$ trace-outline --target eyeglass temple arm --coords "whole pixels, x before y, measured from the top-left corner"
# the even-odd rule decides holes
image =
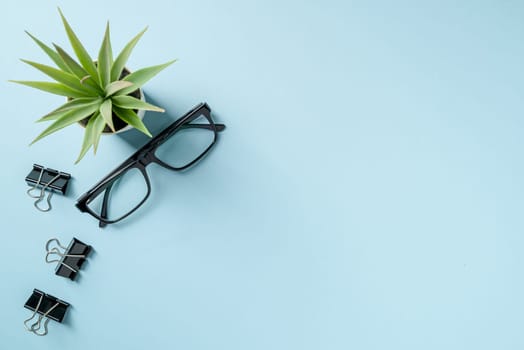
[[[182,128],[195,128],[208,129],[213,130],[213,129],[212,125],[208,124],[185,124],[180,127]],[[226,126],[223,124],[214,124],[216,129],[216,131],[220,132],[224,130]]]
[[[100,217],[106,219],[107,217],[107,213],[108,203],[110,192],[114,183],[114,182],[107,187],[104,193],[103,201],[101,211]],[[102,228],[106,226],[107,225],[105,222],[101,221],[99,221],[99,227]]]

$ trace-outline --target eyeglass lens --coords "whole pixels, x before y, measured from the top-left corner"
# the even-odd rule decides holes
[[[111,221],[119,219],[135,209],[146,198],[148,191],[148,186],[143,174],[138,168],[131,168],[117,178],[107,186],[105,190],[100,193],[87,204],[91,211],[104,218]]]
[[[210,122],[203,114],[195,119],[190,124],[186,124],[179,130],[161,145],[157,149],[155,153],[156,157],[163,162],[171,167],[180,168],[187,165],[196,159],[209,148],[215,138],[215,133],[213,129],[210,125]]]

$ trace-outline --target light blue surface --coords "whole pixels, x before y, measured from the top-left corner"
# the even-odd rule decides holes
[[[166,116],[148,114],[147,123],[173,120],[200,101],[208,101],[216,120],[228,125],[215,150],[198,167],[179,175],[157,167],[149,168],[154,192],[146,206],[124,223],[99,230],[93,218],[74,209],[74,200],[138,147],[127,137],[104,137],[96,159],[91,154],[75,167],[82,129],[71,127],[28,148],[27,144],[42,128],[32,121],[62,102],[61,98],[2,82],[2,174],[0,286],[0,350],[15,349],[264,349],[524,349],[524,290],[523,274],[524,122],[523,116],[524,8],[521,1],[172,1],[157,0],[117,2],[96,0],[87,2],[62,2],[62,9],[92,54],[98,50],[106,20],[110,18],[116,50],[147,24],[151,26],[128,63],[132,69],[177,58],[181,60],[145,86],[148,99],[168,109]],[[16,60],[20,57],[40,61],[47,59],[23,32],[26,28],[46,42],[67,43],[54,3],[35,1],[4,1],[0,29],[2,44],[0,79],[39,79],[42,75]],[[55,196],[53,212],[43,214],[33,209],[23,179],[34,162],[73,173],[74,179],[68,197]],[[44,242],[53,235],[67,242],[74,235],[96,249],[76,284],[54,275],[52,266],[44,263]],[[41,339],[26,332],[21,322],[31,313],[22,306],[35,286],[72,303],[65,324],[50,323],[50,335]]]

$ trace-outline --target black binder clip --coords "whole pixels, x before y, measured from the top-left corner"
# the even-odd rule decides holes
[[[46,250],[47,252],[45,260],[48,263],[58,262],[55,272],[54,274],[74,280],[77,274],[91,250],[91,246],[86,244],[75,238],[72,239],[68,247],[61,246],[59,239],[53,238],[46,242]],[[58,247],[49,248],[52,242],[56,242]],[[59,257],[50,261],[50,255],[56,255]]]
[[[60,192],[65,195],[70,178],[71,180],[71,175],[67,173],[58,171],[50,168],[45,168],[35,163],[30,173],[26,176],[25,181],[32,187],[26,192],[29,196],[36,199],[34,205],[39,211],[46,212],[52,209],[51,203],[50,201],[54,191]],[[38,205],[44,199],[46,190],[50,191],[47,197],[47,208],[43,208]],[[40,193],[36,195],[32,192],[38,189],[40,189]]]
[[[24,305],[24,307],[34,312],[32,316],[24,321],[24,325],[27,330],[39,336],[45,336],[48,332],[47,325],[50,319],[55,321],[61,323],[70,304],[55,297],[45,293],[37,289],[34,289],[32,294]],[[28,323],[32,321],[38,313],[38,319],[30,325]]]

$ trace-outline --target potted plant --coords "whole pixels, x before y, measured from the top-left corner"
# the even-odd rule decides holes
[[[53,123],[35,138],[31,144],[65,127],[77,123],[85,127],[84,137],[79,156],[74,164],[78,163],[92,146],[95,154],[102,134],[113,134],[135,128],[151,137],[150,133],[142,121],[145,110],[164,112],[162,108],[147,103],[141,87],[154,76],[174,62],[175,60],[166,63],[137,70],[132,72],[126,67],[126,63],[133,49],[147,28],[134,37],[113,60],[113,56],[110,37],[109,23],[107,23],[104,37],[96,60],[92,59],[59,9],[60,15],[69,40],[78,60],[78,62],[59,46],[53,43],[54,49],[48,46],[27,31],[27,33],[55,64],[57,68],[27,60],[23,61],[55,80],[55,82],[27,81],[11,80],[13,82],[66,97],[66,101],[63,105],[42,117],[37,122],[49,121]]]

